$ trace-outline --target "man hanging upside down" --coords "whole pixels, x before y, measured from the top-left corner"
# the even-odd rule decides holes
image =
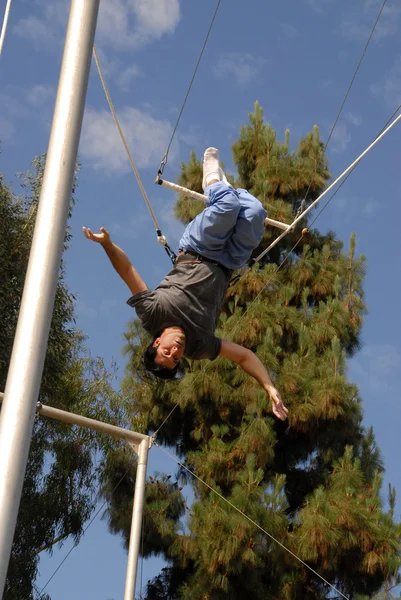
[[[86,237],[102,245],[115,269],[133,294],[127,303],[135,308],[142,325],[153,337],[153,341],[146,350],[143,358],[146,369],[162,379],[174,379],[182,355],[192,359],[214,359],[218,356],[229,358],[235,362],[261,385],[271,399],[273,412],[280,419],[285,421],[288,412],[264,365],[252,351],[230,341],[217,338],[214,333],[218,314],[225,297],[232,271],[245,265],[263,235],[266,213],[260,201],[243,189],[234,190],[227,180],[219,165],[219,154],[216,148],[208,148],[204,155],[202,186],[209,200],[204,210],[189,223],[179,243],[179,253],[173,268],[153,291],[149,289],[124,252],[112,242],[106,229],[101,228],[99,234],[95,234],[88,228],[82,228]]]

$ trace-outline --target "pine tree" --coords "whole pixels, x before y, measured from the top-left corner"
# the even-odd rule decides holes
[[[145,431],[155,431],[174,407],[178,406],[157,435],[158,442],[174,447],[181,460],[203,481],[191,480],[195,497],[189,513],[186,532],[176,531],[171,542],[154,550],[167,558],[170,566],[148,586],[148,600],[231,599],[312,600],[332,597],[326,584],[261,530],[273,536],[347,596],[371,595],[399,572],[400,525],[394,522],[393,511],[385,512],[380,497],[383,467],[372,429],[366,432],[362,425],[362,407],[357,387],[347,380],[347,360],[360,348],[360,334],[366,310],[362,286],[365,269],[365,257],[356,255],[356,237],[352,234],[348,253],[332,231],[324,235],[316,229],[301,237],[301,229],[308,225],[309,216],[244,277],[229,289],[216,334],[252,349],[267,366],[290,412],[287,424],[273,419],[266,395],[251,378],[226,359],[198,362],[185,361],[179,383],[163,382],[150,386],[140,372],[140,355],[148,338],[134,321],[126,335],[128,363],[124,392],[132,394],[132,420]],[[264,123],[262,108],[256,103],[249,125],[241,128],[240,138],[232,147],[239,178],[234,185],[245,187],[261,199],[271,217],[290,223],[297,211],[310,203],[322,192],[330,176],[322,142],[316,125],[292,152],[288,130],[281,144],[271,126]],[[187,164],[182,164],[181,184],[201,192],[201,164],[194,153]],[[186,224],[203,206],[181,196],[175,208],[177,217]],[[121,512],[111,510],[108,518],[114,531],[127,531]],[[271,242],[277,232],[268,227],[256,255]],[[244,513],[260,526],[260,530],[237,511]],[[209,489],[217,490],[236,510]],[[181,468],[176,477],[189,480]],[[154,523],[161,530],[162,522]]]

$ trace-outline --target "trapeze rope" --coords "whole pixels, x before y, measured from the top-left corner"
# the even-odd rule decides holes
[[[333,134],[336,126],[349,95],[355,79],[362,63],[384,8],[387,0],[384,0],[378,14],[368,39],[358,63],[340,107],[330,131],[328,138],[324,146],[323,152],[325,152]],[[167,162],[167,158],[169,150],[175,134],[194,79],[199,65],[200,60],[214,21],[220,3],[219,1],[203,48],[195,70],[176,124],[166,152],[161,162],[155,182],[165,187],[179,191],[171,186],[175,185],[168,182],[164,182],[161,178],[165,166]],[[298,215],[304,210],[304,206],[311,187],[310,182],[304,197],[298,210]],[[272,222],[273,220],[266,219],[264,224],[270,224],[285,230],[287,225],[279,222]],[[190,195],[190,197],[202,199],[194,195]]]
[[[155,442],[155,437],[177,407],[177,403],[164,420],[152,437],[154,443],[181,466],[223,500],[300,562],[335,591],[347,600],[347,597],[338,590],[311,567],[244,513],[203,480]],[[349,176],[357,165],[370,150],[401,118],[401,114],[393,123],[382,132],[378,137],[319,197],[288,226],[283,232],[255,261],[259,260],[291,230],[302,218],[306,214],[345,176]],[[170,141],[165,156],[162,161],[158,174],[159,178],[167,161],[169,151],[194,79],[221,0],[219,0],[212,22],[188,90]],[[373,29],[360,60],[327,141],[325,147],[326,149],[329,142],[364,56],[386,2],[385,0],[377,18]],[[131,165],[135,173],[137,171],[130,154],[120,127],[100,68],[100,64],[96,53],[95,58],[106,96],[115,121],[127,152],[130,158]],[[138,174],[137,179],[144,197],[155,223],[157,223]],[[181,192],[185,191],[189,195],[187,190],[171,183],[171,187],[180,188]],[[277,270],[284,264],[290,254],[289,251]],[[196,198],[204,200],[208,198],[198,193]],[[310,188],[308,190],[301,206],[303,206]],[[263,289],[252,302],[253,304]],[[321,210],[318,217],[329,202]],[[192,197],[197,192],[191,192]],[[338,189],[329,200],[333,198]],[[301,237],[294,247],[300,242]]]
[[[161,162],[158,172],[156,181],[163,173],[164,168],[167,163],[169,151],[179,124],[182,115],[190,92],[196,75],[205,49],[211,32],[222,0],[218,0],[212,19],[199,56],[188,88],[180,111],[172,134],[171,138],[169,142],[164,156]]]
[[[358,162],[348,173],[338,187],[330,197],[325,204],[311,222],[310,227],[314,224],[318,218],[327,207],[330,202],[333,199],[350,176],[353,171],[356,167]],[[250,309],[269,284],[270,280],[266,282],[266,283],[247,307],[235,326],[230,333],[230,338],[237,329],[240,323]],[[275,274],[279,271],[284,264],[295,249],[299,244],[304,234],[301,235],[292,248],[286,252],[286,254],[274,273]],[[401,103],[399,106],[393,113],[379,133],[375,139],[378,139],[378,137],[386,128],[388,124],[393,118],[401,108]]]
[[[2,28],[0,36],[0,54],[1,56],[4,41],[8,22],[9,15],[11,4],[11,0],[7,0],[3,22]]]
[[[177,403],[170,412],[156,431],[152,436],[153,443],[162,451],[214,493],[233,508],[240,514],[300,562],[307,568],[346,600],[350,600],[317,572],[283,544],[223,496],[167,451],[155,441],[157,435],[179,404]],[[347,176],[341,184],[328,200],[321,210],[316,216],[312,222],[314,223],[351,174],[361,159],[373,146],[378,141],[386,134],[401,117],[401,114],[390,126],[385,128],[382,132],[361,156],[346,170]],[[59,565],[40,591],[41,594],[67,559],[79,542],[76,542]],[[302,238],[302,235],[293,247],[286,255],[278,267],[276,273],[281,268]],[[85,534],[107,502],[105,501],[84,530],[83,535]],[[264,290],[268,284],[268,282],[257,295],[241,317],[240,322],[250,308]],[[128,473],[129,468],[112,491],[114,492]],[[230,337],[239,326],[239,321],[236,326],[231,332]],[[393,114],[390,119],[401,109],[401,104]]]
[[[156,228],[157,238],[159,242],[163,245],[169,257],[174,264],[176,256],[174,252],[169,246],[165,237],[162,233],[143,185],[140,178],[139,173],[133,160],[127,144],[121,127],[117,117],[100,63],[95,45],[93,51],[96,64],[104,91],[115,123],[127,154],[139,186]],[[163,172],[164,167],[167,162],[168,156],[173,139],[177,129],[196,75],[214,23],[222,0],[218,0],[213,16],[196,65],[182,106],[164,157],[163,158],[158,173],[158,179]]]
[[[349,95],[353,84],[368,48],[382,13],[386,4],[387,0],[384,1],[380,9],[368,39],[358,63],[347,90],[341,105],[329,134],[328,138],[324,146],[323,153],[325,153],[334,131],[345,104]],[[312,183],[310,183],[306,192],[305,196],[302,201],[299,209],[297,214],[300,214],[304,209],[305,203],[311,187]]]
[[[86,533],[89,528],[103,509],[107,503],[106,499],[98,510],[88,524],[84,529],[80,538],[76,541],[72,547],[50,577],[46,582],[44,586],[40,589],[39,593],[41,598],[45,589],[54,577],[65,562],[72,552],[78,545],[83,537]],[[111,493],[112,495],[128,474],[131,468],[131,465],[126,471],[112,490]]]
[[[126,141],[116,113],[107,85],[100,63],[98,55],[94,45],[93,53],[97,68],[105,95],[116,126],[125,149],[131,166],[144,199],[147,206],[156,229],[157,239],[165,249],[173,264],[175,259],[175,254],[169,246],[165,237],[162,233],[148,197],[133,159]]]
[[[353,165],[346,170],[347,174],[345,178],[340,185],[312,221],[311,225],[315,222],[344,184],[358,164],[359,160],[361,160],[362,154],[357,161],[354,161]],[[232,338],[232,337],[239,326],[242,320],[269,284],[270,280],[269,279],[252,301],[247,307],[235,326],[230,333],[228,339]],[[303,235],[302,234],[294,245],[285,255],[283,259],[276,269],[275,274],[280,270],[302,239]],[[151,436],[154,443],[159,432],[179,405],[178,402],[170,411],[152,436]],[[401,108],[401,104],[392,115],[384,127],[375,139],[374,144],[390,129],[386,126]],[[396,121],[394,121],[391,126],[392,127]],[[397,120],[401,118],[400,114]],[[283,235],[284,238],[286,231]]]
[[[255,521],[247,515],[211,486],[197,475],[184,464],[177,459],[160,445],[155,442],[153,443],[163,452],[209,489],[247,520],[251,523],[287,552],[319,578],[326,584],[331,587],[334,591],[342,596],[346,600],[350,600],[334,586],[287,547],[281,542],[263,528]]]
[[[353,170],[364,157],[390,130],[401,118],[400,114],[389,126],[385,128],[380,135],[376,137],[374,141],[365,149],[353,163],[324,190],[322,194],[316,199],[299,215],[295,219],[291,224],[287,225],[282,233],[259,255],[252,261],[258,262],[301,221],[306,214],[336,185],[351,171]],[[193,198],[205,201],[210,200],[207,196],[193,191],[168,181],[163,180],[160,184],[167,188],[172,189]],[[265,224],[269,222],[269,220],[265,220]],[[272,222],[281,224],[281,222]]]

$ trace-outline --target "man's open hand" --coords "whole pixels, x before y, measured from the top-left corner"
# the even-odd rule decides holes
[[[111,240],[110,235],[107,230],[103,227],[100,228],[100,232],[99,234],[95,234],[92,232],[90,228],[83,227],[82,229],[86,238],[103,245],[107,245],[111,243]]]
[[[281,420],[286,420],[288,413],[288,409],[284,405],[281,398],[280,394],[277,389],[272,386],[266,386],[266,391],[271,399],[272,405],[272,409],[275,416]]]

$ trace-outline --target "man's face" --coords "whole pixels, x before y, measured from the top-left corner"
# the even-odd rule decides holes
[[[165,329],[159,337],[154,341],[153,346],[157,348],[157,353],[155,358],[155,362],[160,365],[167,368],[172,369],[176,367],[184,353],[186,338],[184,332],[178,327],[170,327]]]

